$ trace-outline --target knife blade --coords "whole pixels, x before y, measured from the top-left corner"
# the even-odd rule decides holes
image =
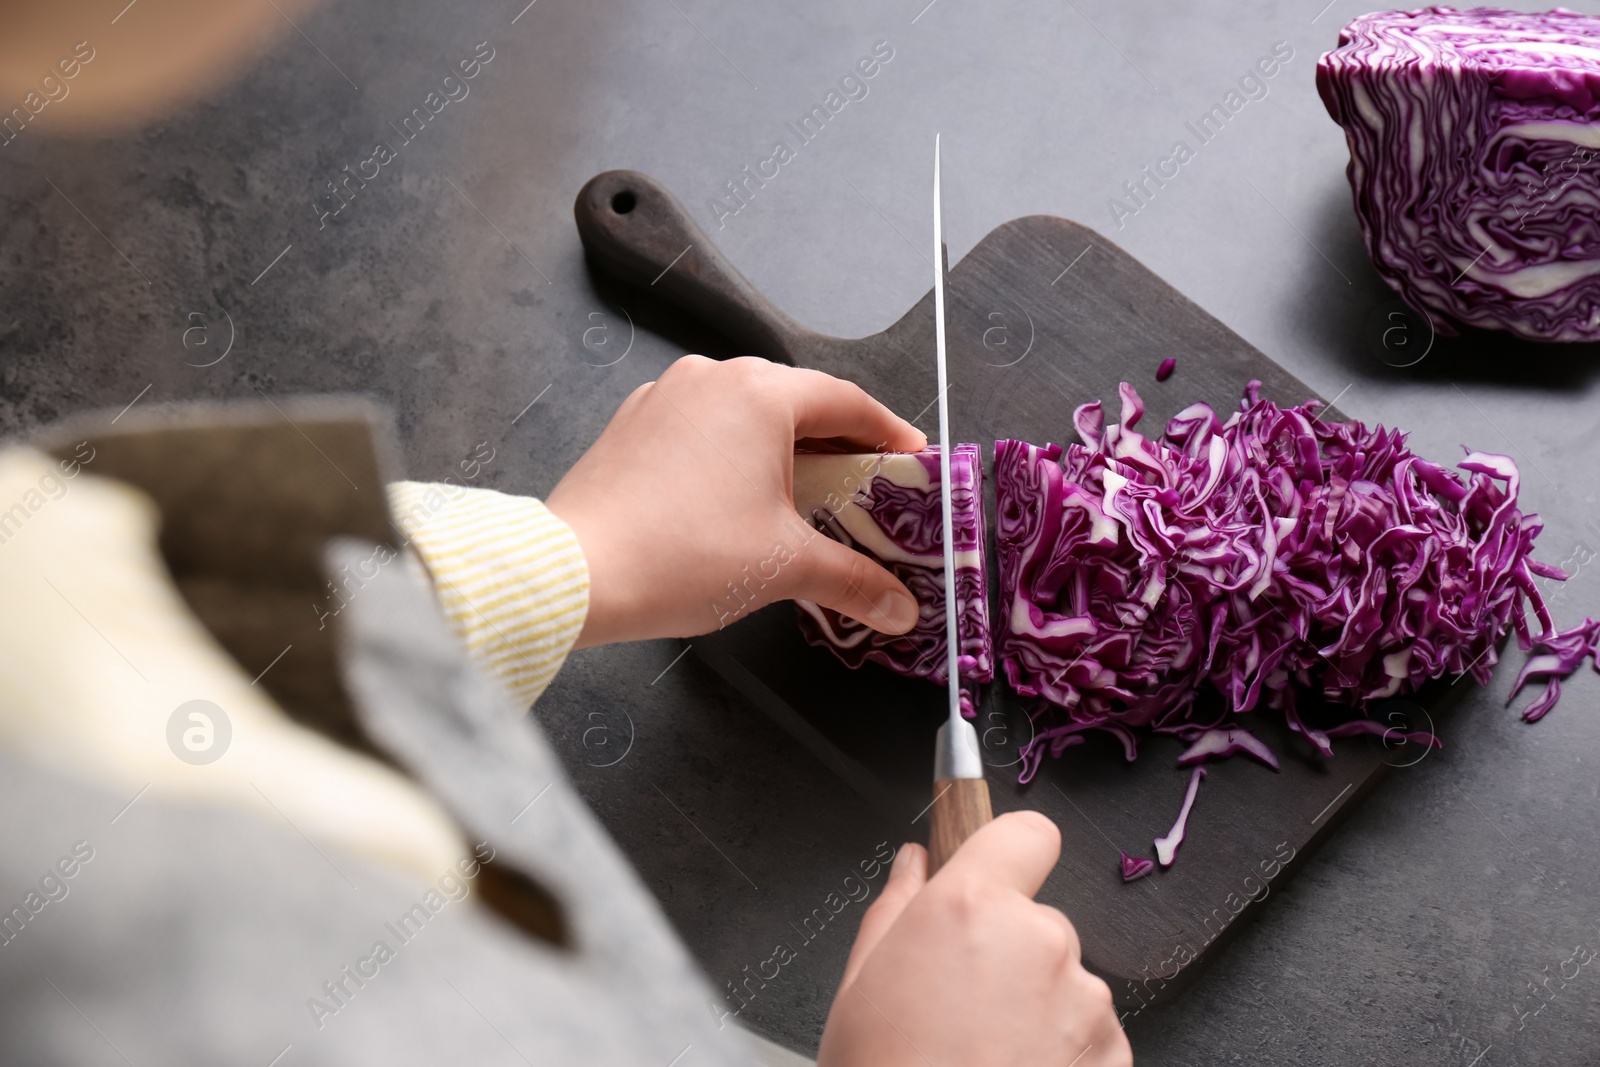
[[[951,451],[954,445],[949,427],[946,331],[945,257],[942,230],[941,185],[941,138],[936,133],[933,198],[935,329],[937,379],[947,657],[947,721],[940,726],[936,738],[933,802],[931,808],[928,875],[932,876],[970,835],[993,818],[975,727],[961,715],[959,673],[959,608],[956,590],[951,489]]]

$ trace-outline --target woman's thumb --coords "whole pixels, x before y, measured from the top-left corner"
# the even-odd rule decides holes
[[[797,585],[788,595],[796,599],[808,600],[857,620],[878,631],[891,634],[904,633],[916,625],[920,608],[908,589],[886,569],[855,550],[823,536],[816,536],[805,546],[803,567]]]

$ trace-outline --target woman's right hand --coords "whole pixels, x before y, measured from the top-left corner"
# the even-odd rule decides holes
[[[1005,813],[972,836],[931,880],[926,877],[926,852],[920,845],[903,845],[881,896],[866,913],[827,1023],[818,1060],[819,1067],[875,1067],[1024,1064],[1057,1067],[1130,1067],[1133,1058],[1105,983],[1083,969],[1078,935],[1063,913],[1032,899],[1060,856],[1060,834],[1052,821],[1037,812]]]

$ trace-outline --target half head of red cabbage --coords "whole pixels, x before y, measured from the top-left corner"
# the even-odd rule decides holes
[[[1537,341],[1592,341],[1600,338],[1600,202],[1594,191],[1600,164],[1593,129],[1600,116],[1600,17],[1558,9],[1535,14],[1492,8],[1429,7],[1418,10],[1378,11],[1352,19],[1317,65],[1317,86],[1329,113],[1345,132],[1356,216],[1377,272],[1413,307],[1428,310],[1438,333],[1454,334],[1453,322],[1498,329]]]

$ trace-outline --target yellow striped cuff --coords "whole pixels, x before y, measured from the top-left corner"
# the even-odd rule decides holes
[[[523,706],[530,705],[542,694],[571,649],[584,623],[589,603],[589,577],[585,557],[571,528],[535,498],[506,495],[490,489],[400,481],[386,487],[397,525],[429,569],[444,612],[476,662],[503,683]]]

